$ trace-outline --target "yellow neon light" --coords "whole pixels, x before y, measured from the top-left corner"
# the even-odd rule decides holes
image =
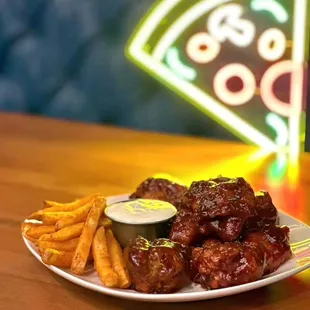
[[[228,2],[232,0],[205,0],[194,5],[179,18],[176,20],[162,37],[154,49],[153,57],[158,60],[162,60],[166,53],[169,48],[185,29],[189,27],[194,21],[210,11],[219,5]]]
[[[177,48],[174,47],[169,49],[167,53],[166,60],[168,65],[175,73],[181,77],[185,78],[187,80],[191,81],[195,80],[197,76],[197,71],[192,68],[183,64],[180,59],[179,54],[179,52]]]
[[[134,44],[134,45],[140,46],[141,49],[151,35],[152,33],[161,22],[168,12],[181,2],[183,0],[171,0],[167,1],[159,1],[159,3],[153,5],[155,6],[150,10],[150,14],[145,18],[141,22],[139,26],[141,27],[139,32],[137,31],[131,43],[128,47],[128,53],[133,43]],[[141,31],[141,30],[143,26],[143,31]]]
[[[280,30],[276,28],[271,28],[263,32],[263,33],[258,40],[258,51],[259,53],[262,58],[268,61],[276,61],[280,59],[284,54],[286,49],[286,37],[284,33]]]
[[[203,32],[199,32],[199,33],[194,34],[189,40],[186,46],[186,50],[187,54],[191,59],[197,63],[204,64],[212,61],[218,56],[221,47],[219,43],[215,40],[207,33]],[[201,49],[202,45],[206,47],[206,49]]]
[[[222,43],[227,40],[231,41],[235,45],[241,47],[246,47],[252,43],[255,35],[256,29],[253,23],[247,20],[241,18],[244,12],[243,7],[238,4],[227,4],[226,6],[220,7],[213,11],[208,20],[207,25],[208,30],[212,36]]]
[[[288,21],[289,17],[287,12],[282,5],[278,2],[274,0],[253,0],[251,3],[251,8],[256,11],[261,11],[263,10],[268,11],[273,14],[277,21],[281,23],[284,23]]]
[[[233,63],[226,66],[219,70],[216,75],[213,82],[214,90],[217,96],[224,102],[230,105],[235,106],[244,104],[251,100],[255,94],[256,87],[256,83],[255,78],[252,72],[245,66],[237,63]],[[227,81],[233,77],[239,77],[243,82],[243,87],[240,91],[236,92],[230,91],[227,87]]]

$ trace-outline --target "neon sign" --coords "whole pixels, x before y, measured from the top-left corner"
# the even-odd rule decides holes
[[[305,135],[301,120],[303,113],[304,90],[303,85],[305,76],[306,24],[309,0],[246,0],[242,1],[224,0],[160,0],[155,4],[135,31],[127,46],[127,55],[131,60],[179,94],[202,111],[216,120],[245,140],[272,151],[285,150],[292,159],[297,159],[301,148],[301,137]]]

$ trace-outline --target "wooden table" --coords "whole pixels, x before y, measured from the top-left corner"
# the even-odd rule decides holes
[[[132,191],[138,183],[147,177],[159,173],[168,173],[188,183],[195,179],[201,179],[220,174],[235,176],[245,176],[255,189],[264,188],[270,191],[278,207],[310,224],[310,206],[308,202],[310,190],[310,155],[302,155],[300,161],[300,172],[295,181],[283,174],[283,162],[276,167],[273,156],[265,156],[256,148],[240,144],[132,131],[108,127],[103,127],[14,115],[2,114],[0,118],[0,286],[0,309],[41,309],[139,309],[146,307],[151,310],[161,306],[157,304],[146,304],[112,298],[89,291],[71,283],[52,273],[35,259],[28,251],[23,243],[20,233],[20,223],[27,215],[41,207],[42,200],[46,199],[62,201],[70,201],[77,197],[100,191],[105,195],[119,194]],[[257,309],[284,310],[297,309],[301,310],[310,308],[310,270],[294,277],[255,291],[222,299],[192,303],[164,305],[164,309]],[[290,175],[297,170],[291,169]]]

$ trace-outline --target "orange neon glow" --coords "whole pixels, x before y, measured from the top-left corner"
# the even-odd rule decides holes
[[[266,189],[270,194],[276,207],[285,212],[303,221],[307,215],[307,213],[305,209],[306,207],[304,199],[304,194],[302,188],[298,187],[292,188],[290,181],[286,179],[280,186],[275,186],[271,184],[267,184]]]
[[[180,177],[186,185],[190,185],[192,181],[196,180],[204,180],[216,177],[220,174],[227,177],[234,177],[241,176],[250,182],[255,181],[256,172],[265,162],[270,154],[267,150],[261,149],[257,150],[245,152],[241,155],[235,156],[229,156],[221,159],[215,158],[213,162],[209,162],[207,169],[199,169],[199,172],[189,173]]]
[[[255,94],[256,86],[256,81],[254,75],[245,65],[234,63],[226,66],[219,70],[215,76],[213,84],[216,95],[224,102],[229,105],[236,106],[244,104],[251,100]],[[236,92],[230,91],[227,87],[227,81],[234,77],[239,77],[243,82],[243,87],[240,91]]]
[[[287,47],[285,34],[279,29],[275,28],[271,28],[263,32],[263,33],[258,40],[258,51],[261,57],[266,60],[269,61],[276,61],[280,59],[284,54]]]
[[[192,36],[188,41],[186,48],[187,55],[194,61],[197,63],[204,64],[213,61],[218,55],[220,51],[220,44],[215,40],[208,34],[204,32],[199,32]]]

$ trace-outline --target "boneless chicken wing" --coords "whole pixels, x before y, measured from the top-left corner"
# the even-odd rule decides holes
[[[286,261],[290,258],[292,254],[290,249],[288,235],[290,230],[286,227],[269,226],[265,231],[253,232],[248,234],[245,238],[243,242],[223,242],[214,239],[204,240],[202,247],[193,248],[190,264],[190,275],[193,281],[200,284],[207,289],[214,289],[228,287],[254,281],[260,279],[264,274],[268,274],[276,270]]]
[[[246,223],[245,227],[246,231],[255,231],[267,228],[270,226],[275,226],[278,221],[278,213],[272,201],[271,197],[268,192],[264,191],[260,191],[255,194],[256,202],[256,206],[254,212],[251,216]]]
[[[292,254],[289,243],[289,227],[281,227],[271,226],[266,229],[267,230],[255,232],[250,233],[245,237],[244,244],[251,246],[258,246],[265,252],[267,263],[263,274],[269,274],[277,269],[286,261],[292,256]]]
[[[207,220],[211,220],[220,217],[224,217],[231,216],[246,219],[249,217],[255,208],[255,197],[254,192],[250,185],[242,178],[218,178],[205,181],[193,182],[190,188],[184,195],[182,201],[182,205],[198,211],[202,219]]]
[[[242,178],[226,178],[221,177],[205,181],[193,182],[188,191],[185,192],[181,201],[181,210],[186,210],[187,217],[181,211],[177,216],[175,221],[172,225],[170,235],[171,240],[179,242],[183,244],[194,245],[195,241],[208,236],[216,237],[224,241],[235,241],[240,237],[244,224],[255,211],[256,203],[254,192],[250,185]],[[192,214],[196,224],[200,228],[196,231],[197,235],[189,238],[186,231],[187,227],[186,223],[181,224],[182,221],[186,221],[189,215],[187,214]],[[185,239],[180,237],[185,235]]]
[[[186,274],[186,265],[185,252],[181,245],[166,239],[158,239],[152,242],[151,242],[140,236],[136,237],[125,250],[125,261],[132,280],[132,285],[135,290],[145,293],[172,293],[182,288],[188,281]]]
[[[172,225],[169,238],[174,241],[186,245],[192,245],[196,244],[200,241],[202,236],[200,231],[199,220],[199,215],[196,213],[191,212],[193,211],[186,209],[182,209],[178,214]]]
[[[165,201],[170,203],[177,207],[184,193],[187,189],[186,187],[175,183],[165,179],[148,178],[143,182],[139,185],[135,192],[129,198],[134,198],[155,199]]]
[[[244,222],[242,218],[234,217],[226,217],[228,218],[223,218],[217,219],[213,221],[203,222],[200,226],[200,231],[202,235],[207,236],[212,235],[218,237],[220,240],[225,241],[233,241],[237,239],[240,235]]]
[[[261,278],[264,272],[265,264],[265,255],[261,248],[255,245],[245,245],[239,242],[230,242],[224,243],[214,240],[208,240],[203,245],[203,247],[193,249],[192,254],[192,259],[190,264],[191,276],[193,281],[200,284],[207,289],[215,289],[228,287],[242,284],[257,280]]]

